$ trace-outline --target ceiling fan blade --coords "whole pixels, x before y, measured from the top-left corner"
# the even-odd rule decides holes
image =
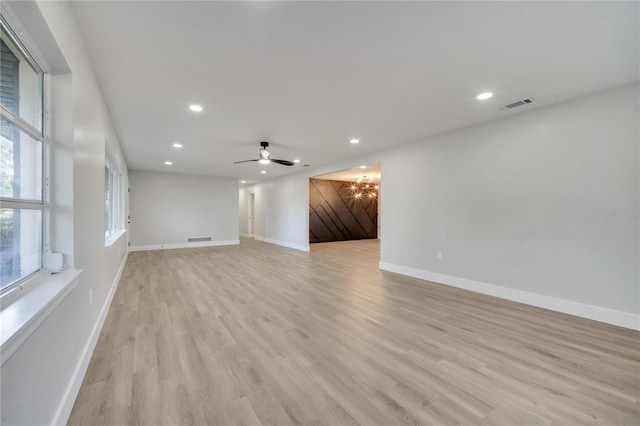
[[[232,164],[236,164],[248,162],[252,162],[259,161],[258,159],[254,159],[252,160],[247,160],[235,162]]]
[[[270,161],[276,163],[287,166],[293,166],[294,164],[294,162],[286,160],[270,159]]]

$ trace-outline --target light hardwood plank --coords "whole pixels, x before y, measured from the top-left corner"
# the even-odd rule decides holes
[[[238,246],[215,247],[131,253],[68,424],[73,425],[303,425],[485,424],[490,425],[613,424],[640,425],[640,333],[625,329],[377,270],[379,241],[369,240],[313,245],[309,254],[244,238]]]

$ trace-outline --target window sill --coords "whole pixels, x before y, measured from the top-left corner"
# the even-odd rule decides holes
[[[23,288],[6,295],[0,301],[1,306],[0,315],[0,365],[4,364],[13,354],[42,323],[76,286],[82,270],[70,269],[58,274],[50,274],[46,272],[37,275],[29,282],[24,284]]]
[[[105,248],[108,249],[114,245],[120,238],[126,234],[127,230],[123,228],[123,230],[118,231],[112,235],[106,238],[105,243]]]

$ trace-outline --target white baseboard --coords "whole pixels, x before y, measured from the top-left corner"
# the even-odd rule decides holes
[[[260,236],[254,236],[254,239],[268,243],[283,246],[285,247],[307,252],[310,251],[310,247],[307,245],[300,245],[282,241]]]
[[[602,307],[585,304],[568,300],[499,286],[466,279],[384,262],[379,262],[379,269],[468,290],[492,296],[551,310],[597,321],[635,330],[640,330],[640,315],[633,314]]]
[[[176,249],[184,248],[205,247],[215,246],[236,245],[240,244],[239,240],[227,240],[225,241],[206,241],[187,243],[178,243],[160,244],[154,245],[132,246],[128,248],[130,252],[155,250]]]
[[[239,235],[242,237],[249,238],[253,237],[253,236],[247,233],[240,233]]]
[[[101,331],[107,316],[110,307],[128,258],[128,253],[125,253],[124,257],[101,310],[97,320],[91,332],[90,337],[85,346],[78,364],[77,365],[53,420],[52,425],[66,425],[79,391]]]

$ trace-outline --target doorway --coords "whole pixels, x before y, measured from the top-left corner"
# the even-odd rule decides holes
[[[254,220],[255,204],[255,193],[249,193],[248,214],[248,236],[250,237],[254,237],[254,231],[255,224]]]
[[[380,163],[373,163],[360,166],[354,168],[310,178],[309,183],[309,244],[354,240],[378,239],[380,235],[380,177]]]

